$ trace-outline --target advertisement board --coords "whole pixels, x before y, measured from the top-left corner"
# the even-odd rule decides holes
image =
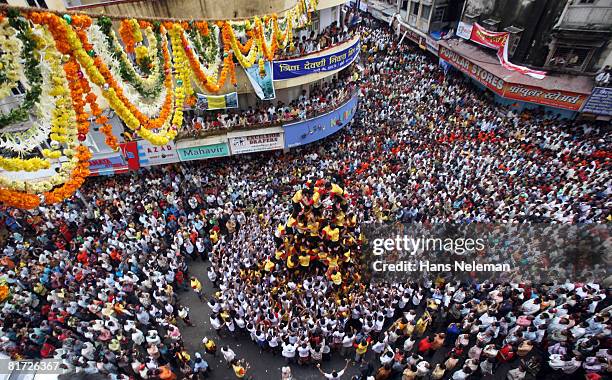
[[[360,51],[360,40],[356,39],[350,46],[342,50],[320,56],[309,58],[288,60],[276,61],[273,62],[273,81],[284,80],[299,77],[305,75],[321,72],[332,71],[343,68],[351,64],[358,55]]]
[[[216,144],[210,145],[191,147],[185,148],[181,148],[177,149],[179,157],[181,161],[187,161],[204,159],[229,156],[230,153],[229,148],[227,143],[220,143]]]
[[[589,98],[585,103],[582,112],[587,113],[591,113],[599,115],[612,116],[612,88],[599,87],[595,87],[592,92]]]
[[[505,98],[523,101],[565,109],[576,111],[580,110],[581,106],[587,100],[587,95],[583,94],[557,90],[548,90],[538,87],[510,83],[506,83],[504,87],[504,91],[503,95]]]
[[[472,62],[460,55],[444,46],[440,46],[439,51],[439,57],[448,62],[458,69],[484,85],[499,95],[503,95],[504,81],[500,78],[477,65],[473,64]]]
[[[164,145],[160,146],[156,146],[145,140],[140,140],[138,143],[138,154],[140,162],[140,165],[144,167],[179,162],[179,157],[173,140]]]
[[[457,28],[456,35],[462,38],[469,40],[471,37],[473,26],[472,24],[468,24],[464,22],[460,21],[458,24]]]
[[[346,103],[337,109],[326,114],[307,120],[295,123],[289,124],[283,126],[284,132],[285,148],[291,148],[307,144],[324,138],[340,130],[351,121],[355,114],[358,104],[358,93],[354,93],[356,94]]]
[[[89,167],[91,175],[107,175],[125,172],[128,170],[127,160],[124,157],[120,151],[109,154],[103,155],[96,157],[95,155],[89,162],[90,166]]]
[[[231,151],[231,154],[239,154],[273,150],[282,149],[284,148],[284,132],[274,132],[265,134],[251,135],[232,137],[229,138],[229,143]]]
[[[427,50],[437,56],[438,55],[439,45],[437,40],[431,36],[427,36],[426,38],[426,42]]]

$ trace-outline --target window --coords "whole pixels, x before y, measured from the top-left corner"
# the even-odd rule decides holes
[[[579,3],[580,4],[592,4],[596,1],[594,0],[580,0]]]
[[[419,3],[413,3],[412,12],[412,14],[417,15],[418,15],[419,9]]]
[[[553,66],[578,69],[582,69],[583,66],[592,49],[590,48],[571,47],[565,46],[561,46],[556,49],[553,57],[549,63],[552,67]]]
[[[432,19],[432,22],[442,22],[444,18],[445,8],[446,7],[438,7],[440,8],[435,8]]]
[[[408,0],[403,0],[402,2],[401,9],[407,11],[408,7]]]
[[[431,12],[431,6],[424,5],[422,8],[422,11],[421,18],[425,20],[428,20],[430,16]]]
[[[41,8],[48,9],[48,7],[45,1],[46,0],[27,0],[28,5],[32,7],[37,7]]]

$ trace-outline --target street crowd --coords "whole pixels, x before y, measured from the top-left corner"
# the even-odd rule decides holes
[[[206,376],[216,337],[207,337],[198,353],[186,349],[181,329],[191,324],[190,312],[207,313],[210,324],[220,336],[237,336],[287,364],[276,376],[292,380],[295,366],[311,366],[327,379],[348,378],[348,367],[325,372],[323,368],[333,355],[342,355],[359,367],[353,379],[518,379],[571,378],[594,380],[608,378],[612,370],[609,279],[599,276],[578,282],[569,277],[542,283],[460,282],[447,275],[425,280],[407,277],[402,282],[368,282],[358,247],[363,225],[396,221],[426,224],[451,223],[610,223],[610,162],[612,137],[609,130],[589,123],[559,119],[539,111],[519,112],[495,105],[458,74],[444,72],[417,47],[397,43],[391,31],[366,19],[361,28],[364,70],[359,80],[360,108],[352,124],[326,140],[286,153],[269,153],[145,169],[131,174],[89,180],[73,199],[31,212],[6,210],[11,232],[4,239],[0,270],[0,350],[14,358],[60,358],[67,368],[80,372],[105,374],[114,379],[168,379]],[[213,373],[212,378],[248,377],[251,370],[228,346],[217,349],[233,372]],[[181,301],[183,292],[195,292],[203,301],[196,312]],[[201,260],[208,266],[208,278],[195,278],[189,268]],[[319,198],[338,197],[323,206],[335,209],[333,214],[313,210]],[[298,256],[285,253],[295,247],[300,241]],[[333,91],[341,92],[342,82],[336,82]],[[204,295],[204,288],[213,289],[211,298]],[[333,265],[334,256],[345,264]]]
[[[308,55],[323,50],[328,49],[345,42],[353,38],[356,28],[355,26],[341,26],[335,21],[320,32],[306,30],[295,34],[293,38],[293,45],[294,49],[292,51],[289,43],[284,50],[279,50],[275,59],[281,60],[286,59],[293,59]],[[347,15],[347,21],[351,20],[353,16]]]
[[[254,107],[249,107],[245,110],[230,110],[222,112],[213,110],[203,112],[193,111],[188,114],[189,119],[179,134],[180,138],[195,138],[236,129],[255,128],[262,128],[279,125],[283,123],[296,122],[310,118],[336,109],[349,99],[353,94],[355,87],[352,82],[354,73],[347,71],[342,73],[341,77],[328,82],[324,82],[315,86],[309,91],[303,90],[297,99],[292,100],[289,105],[277,100],[275,106],[273,102],[263,102]]]

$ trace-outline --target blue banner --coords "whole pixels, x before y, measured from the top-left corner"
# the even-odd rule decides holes
[[[277,61],[273,61],[273,80],[284,80],[315,73],[338,70],[351,64],[358,55],[360,51],[360,41],[358,38],[351,46],[337,52],[311,58]]]
[[[612,116],[612,88],[595,87],[592,92],[589,98],[584,105],[582,111],[584,113],[591,113],[601,115]]]
[[[283,126],[285,137],[285,148],[291,148],[307,144],[324,138],[340,130],[351,121],[354,116],[357,109],[359,95],[355,93],[353,97],[346,103],[337,109],[326,114],[304,121],[291,124],[287,124]]]
[[[273,82],[272,70],[270,62],[266,60],[264,63],[264,72],[260,72],[259,66],[257,63],[246,69],[244,69],[247,76],[257,96],[263,100],[270,100],[275,99],[275,90]]]

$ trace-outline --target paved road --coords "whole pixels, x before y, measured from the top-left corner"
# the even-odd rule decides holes
[[[190,352],[200,351],[213,370],[210,379],[236,379],[232,370],[228,368],[220,354],[216,357],[206,354],[201,343],[203,337],[210,337],[214,339],[219,349],[222,345],[228,345],[236,352],[237,358],[244,358],[252,365],[248,373],[256,380],[277,380],[281,378],[281,367],[285,365],[284,358],[279,355],[275,356],[268,352],[260,353],[258,348],[247,335],[236,338],[219,338],[214,330],[210,325],[209,317],[211,312],[209,307],[198,299],[192,290],[179,293],[180,301],[190,307],[190,318],[196,327],[189,327],[179,322],[184,341]],[[190,275],[196,276],[202,283],[208,299],[215,291],[206,274],[206,269],[209,264],[199,261],[190,263]],[[292,365],[292,372],[296,380],[307,380],[324,379],[314,366],[303,367]],[[346,362],[335,354],[331,361],[322,364],[322,370],[329,372],[334,369],[338,370],[343,368]],[[342,379],[349,379],[354,374],[358,373],[358,369],[350,365]]]

